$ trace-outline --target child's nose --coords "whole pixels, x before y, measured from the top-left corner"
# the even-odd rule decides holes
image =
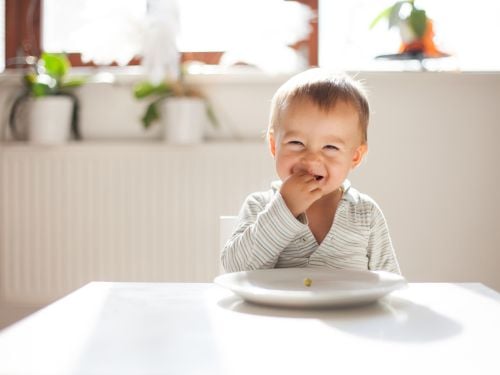
[[[302,161],[305,163],[309,164],[312,163],[318,163],[321,161],[321,157],[318,153],[314,152],[307,152],[303,157]]]
[[[314,153],[309,153],[305,155],[304,155],[301,160],[299,164],[300,164],[300,169],[308,172],[309,173],[316,173],[313,171],[316,171],[320,169],[322,165],[320,156]]]

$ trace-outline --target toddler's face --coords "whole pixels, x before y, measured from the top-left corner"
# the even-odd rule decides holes
[[[294,173],[305,172],[314,175],[316,179],[322,182],[325,195],[334,191],[339,188],[351,170],[360,163],[368,147],[362,141],[362,136],[357,112],[350,104],[342,102],[337,103],[335,107],[327,112],[320,109],[309,100],[303,100],[290,106],[281,113],[279,126],[274,135],[270,140],[272,153],[275,157],[276,169],[282,182]]]

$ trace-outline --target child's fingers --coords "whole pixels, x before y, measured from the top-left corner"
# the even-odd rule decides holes
[[[324,181],[318,180],[312,176],[312,178],[308,178],[305,184],[307,187],[308,191],[312,192],[311,191],[319,189],[321,190],[321,187],[324,185],[323,182]]]
[[[297,176],[299,180],[305,183],[318,182],[314,175],[308,173],[304,173]]]
[[[322,197],[324,194],[323,189],[320,187],[316,187],[310,191],[310,193],[318,198]]]
[[[309,173],[302,171],[290,176],[285,183],[290,187],[295,186],[294,190],[297,189],[296,191],[302,191],[303,194],[309,194],[313,191],[321,189],[314,194],[317,195],[322,195],[321,188],[323,184],[323,180],[318,180],[315,176]]]

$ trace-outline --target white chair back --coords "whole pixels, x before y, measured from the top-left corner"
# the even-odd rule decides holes
[[[219,216],[219,248],[221,252],[229,238],[230,238],[237,226],[238,220],[238,216]],[[224,273],[224,270],[219,259],[219,273]]]

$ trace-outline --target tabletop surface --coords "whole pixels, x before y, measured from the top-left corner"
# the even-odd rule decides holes
[[[374,304],[358,307],[303,310],[265,307],[244,302],[229,291],[213,284],[163,283],[117,283],[93,282],[0,332],[0,374],[142,374],[218,374],[390,374],[500,374],[498,351],[500,347],[500,294],[478,283],[453,284],[445,283],[412,283],[405,289],[394,292]]]

